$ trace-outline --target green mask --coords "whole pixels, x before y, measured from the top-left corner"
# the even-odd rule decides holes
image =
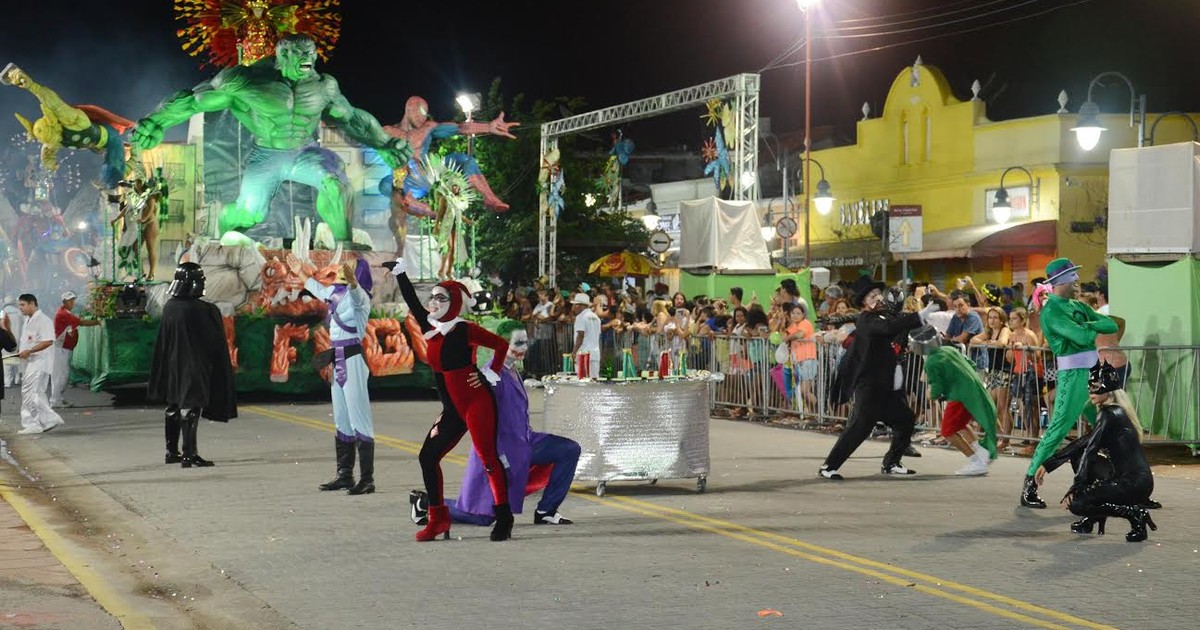
[[[298,82],[313,78],[317,75],[315,68],[317,54],[315,42],[307,37],[294,36],[287,36],[280,40],[276,46],[276,67],[287,80]]]

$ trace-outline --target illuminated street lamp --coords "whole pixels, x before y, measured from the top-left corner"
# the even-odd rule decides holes
[[[1137,95],[1132,82],[1122,74],[1117,72],[1104,72],[1092,79],[1089,84],[1086,100],[1080,109],[1078,122],[1071,130],[1076,133],[1077,142],[1084,151],[1090,151],[1098,144],[1102,133],[1106,130],[1099,118],[1100,111],[1098,106],[1092,99],[1092,91],[1105,77],[1116,77],[1125,83],[1128,87],[1131,95],[1130,118],[1130,127],[1137,126],[1138,144],[1139,148],[1143,147],[1145,139],[1146,105],[1146,95]]]
[[[1001,177],[999,189],[996,191],[992,208],[993,216],[999,224],[1005,224],[1012,218],[1013,210],[1008,193],[1004,186],[1004,178],[1010,171],[1019,170],[1023,172],[1029,177],[1030,183],[1030,191],[1034,186],[1034,180],[1030,172],[1023,167],[1017,166],[1006,168]]]
[[[480,93],[460,93],[456,98],[456,102],[461,110],[464,112],[467,124],[472,122],[472,113],[480,110],[482,103]],[[468,134],[467,141],[468,139],[467,151],[468,155],[472,155],[473,141],[473,134]]]
[[[832,194],[830,184],[827,180],[823,166],[816,160],[806,156],[803,160],[816,164],[820,172],[820,179],[818,180],[816,194],[812,199],[812,204],[820,215],[828,215],[832,210],[835,199]],[[808,189],[807,182],[806,178],[805,183],[806,192]]]

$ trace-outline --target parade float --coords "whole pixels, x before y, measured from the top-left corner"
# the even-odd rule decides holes
[[[381,263],[406,255],[415,277],[430,283],[465,274],[475,266],[466,246],[467,210],[477,200],[494,212],[508,208],[488,187],[479,165],[467,154],[432,155],[430,141],[456,135],[490,134],[511,137],[508,122],[435,123],[423,98],[411,98],[402,122],[387,127],[346,100],[333,77],[316,71],[317,59],[326,59],[340,36],[339,0],[175,0],[182,49],[218,71],[211,79],[166,97],[161,106],[135,122],[92,105],[71,105],[13,64],[4,69],[1,83],[31,92],[44,114],[36,122],[20,119],[42,160],[30,170],[45,175],[58,169],[57,155],[99,154],[102,164],[84,204],[93,215],[94,241],[50,254],[70,260],[75,277],[38,285],[44,296],[90,284],[86,310],[103,324],[82,330],[72,361],[72,379],[98,391],[140,386],[147,381],[158,321],[175,264],[189,260],[203,266],[208,280],[205,298],[221,308],[238,391],[292,393],[323,391],[330,374],[312,368],[311,357],[330,346],[325,303],[310,296],[284,262],[290,252],[317,269],[316,279],[332,283],[338,264],[357,257],[367,261],[376,277],[371,317],[362,346],[374,388],[432,387],[433,379],[425,356],[425,341]],[[72,220],[43,199],[22,207],[14,246],[41,249],[58,245]],[[165,131],[187,122],[188,143],[162,143]],[[291,84],[293,96],[285,104],[274,86]],[[34,256],[9,256],[5,262],[33,264]],[[482,289],[471,277],[460,280],[474,292]],[[287,118],[286,129],[272,121]]]

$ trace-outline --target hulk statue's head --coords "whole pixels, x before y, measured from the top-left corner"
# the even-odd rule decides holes
[[[315,65],[317,58],[317,50],[315,42],[310,38],[302,35],[290,34],[280,39],[275,48],[276,60],[276,67],[286,79],[296,82],[317,77]]]

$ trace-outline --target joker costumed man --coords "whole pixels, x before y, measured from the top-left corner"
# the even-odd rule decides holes
[[[180,463],[182,468],[214,466],[213,462],[204,459],[198,454],[197,433],[200,417],[224,423],[237,416],[233,374],[221,313],[216,305],[201,299],[205,292],[205,274],[198,263],[186,262],[178,266],[168,291],[172,296],[164,305],[153,353],[148,386],[148,400],[167,402],[165,416],[166,464]],[[179,452],[179,439],[182,431],[183,449]]]
[[[889,475],[912,475],[916,472],[901,465],[901,458],[909,447],[916,419],[905,399],[902,376],[897,369],[898,346],[893,342],[898,336],[922,325],[920,313],[899,314],[886,306],[883,293],[887,286],[862,275],[853,287],[855,306],[862,309],[856,321],[855,340],[850,350],[850,372],[845,376],[853,385],[854,407],[846,427],[819,470],[819,477],[841,481],[840,467],[871,433],[877,421],[883,421],[892,428],[891,445],[882,462],[881,473]]]
[[[968,464],[956,471],[955,475],[972,476],[987,474],[990,462],[997,458],[996,441],[996,409],[995,404],[977,373],[975,366],[957,349],[941,345],[941,336],[933,326],[925,326],[910,334],[910,347],[913,352],[924,356],[924,370],[931,397],[947,401],[941,425],[941,435],[968,458]],[[978,440],[969,425],[973,417],[985,431],[982,442]]]
[[[496,403],[491,387],[482,386],[481,375],[492,385],[498,384],[509,344],[502,338],[473,323],[463,320],[460,315],[475,302],[464,286],[456,281],[443,281],[432,289],[427,309],[422,305],[408,276],[404,258],[399,258],[393,263],[385,263],[397,280],[402,296],[427,339],[427,356],[443,406],[442,414],[426,435],[419,457],[430,506],[428,525],[415,535],[418,542],[431,541],[440,535],[448,538],[451,519],[443,494],[443,480],[440,462],[457,444],[469,429],[473,448],[483,465],[489,482],[496,521],[490,537],[493,542],[510,539],[513,525],[504,462],[511,460],[498,450],[497,437],[498,425]],[[483,368],[476,368],[475,349],[481,346],[494,350],[493,360]]]
[[[327,287],[312,278],[294,254],[287,254],[287,265],[302,280],[307,291],[327,304],[327,323],[332,347],[314,358],[314,366],[320,368],[333,364],[331,391],[335,428],[336,478],[318,487],[322,491],[348,490],[347,495],[374,494],[373,471],[374,442],[373,419],[367,385],[370,374],[363,355],[362,341],[370,315],[372,281],[368,264],[362,259],[346,262],[339,269],[333,285]],[[361,477],[356,485],[353,478],[356,444]]]
[[[1117,333],[1118,326],[1112,319],[1097,313],[1085,303],[1073,299],[1079,290],[1079,267],[1066,258],[1057,258],[1046,266],[1046,277],[1052,291],[1041,308],[1039,316],[1046,343],[1055,356],[1057,371],[1057,388],[1052,417],[1033,455],[1024,480],[1020,500],[1022,507],[1045,508],[1047,504],[1039,497],[1034,475],[1040,466],[1055,453],[1062,441],[1074,426],[1088,403],[1088,381],[1090,369],[1100,361],[1094,342],[1098,334]]]
[[[506,322],[510,327],[509,349],[500,382],[494,389],[499,416],[498,445],[508,462],[507,475],[509,505],[513,514],[521,514],[525,497],[545,487],[534,514],[534,524],[570,525],[574,523],[557,512],[559,507],[568,494],[581,452],[579,444],[565,437],[533,431],[530,425],[528,397],[515,364],[523,361],[529,345],[527,333],[518,322]],[[458,500],[446,500],[452,520],[458,523],[489,525],[495,520],[492,496],[485,469],[473,450],[469,455]],[[418,492],[410,498],[414,523],[424,524],[428,502],[424,493]],[[502,324],[499,331],[503,335],[507,326]]]

